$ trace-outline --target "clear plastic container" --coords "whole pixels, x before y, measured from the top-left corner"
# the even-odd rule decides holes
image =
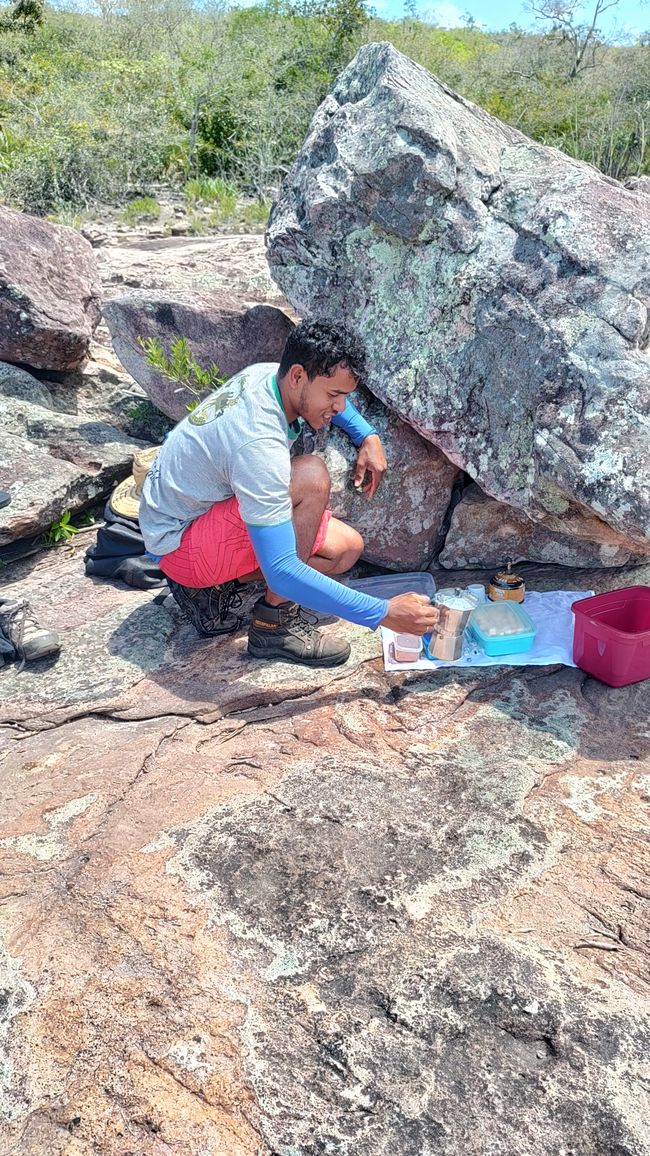
[[[379,598],[388,599],[405,593],[414,592],[433,599],[436,589],[436,584],[431,574],[427,571],[406,573],[393,573],[346,581],[346,585],[352,589],[358,590]]]
[[[422,637],[405,633],[394,635],[393,644],[393,651],[394,657],[397,662],[415,662],[419,658],[422,648]]]
[[[477,607],[472,613],[468,628],[470,633],[488,656],[497,656],[525,652],[532,647],[536,633],[536,629],[528,614],[519,603],[506,601],[496,603],[486,603]]]

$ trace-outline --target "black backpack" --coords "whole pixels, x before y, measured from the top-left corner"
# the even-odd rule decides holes
[[[167,581],[157,562],[147,555],[143,538],[137,521],[115,514],[107,502],[104,511],[105,524],[98,530],[96,542],[85,553],[85,573],[90,576],[118,579],[130,586],[142,589],[152,589],[162,587]]]

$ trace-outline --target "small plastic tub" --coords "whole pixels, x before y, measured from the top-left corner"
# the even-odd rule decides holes
[[[525,652],[532,647],[536,633],[536,629],[530,617],[520,604],[509,600],[496,603],[489,602],[476,608],[471,615],[468,628],[471,634],[488,656],[498,656]]]
[[[393,642],[393,651],[396,662],[415,662],[419,658],[422,647],[422,641],[421,637],[405,633],[395,635]]]
[[[620,687],[650,678],[650,586],[632,586],[579,600],[572,604],[575,621],[573,648],[573,658],[579,668],[612,687]]]

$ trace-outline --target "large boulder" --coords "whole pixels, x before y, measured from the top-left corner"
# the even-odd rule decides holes
[[[73,229],[49,223],[0,206],[0,359],[40,369],[61,371],[77,368],[86,357],[92,335],[100,319],[100,290],[95,256],[91,245]]]
[[[461,472],[444,455],[388,410],[367,391],[361,388],[355,392],[354,404],[380,433],[389,465],[379,490],[372,500],[354,487],[353,481],[357,452],[347,436],[333,427],[325,433],[316,436],[315,447],[327,464],[332,481],[330,507],[337,517],[352,524],[364,536],[365,546],[363,557],[366,561],[397,571],[425,570],[436,555],[444,537],[443,529],[453,487]]]
[[[370,389],[492,495],[552,529],[602,542],[613,529],[633,552],[649,551],[650,462],[647,421],[650,386],[648,307],[650,303],[650,198],[553,149],[536,144],[452,92],[388,44],[363,46],[314,117],[307,139],[283,185],[266,234],[271,273],[298,312],[353,322],[365,337],[371,354]]]
[[[215,362],[219,370],[229,376],[254,363],[279,360],[293,323],[287,315],[273,306],[257,305],[245,310],[218,305],[206,299],[180,299],[158,294],[133,292],[104,303],[104,316],[110,329],[115,351],[123,366],[144,389],[152,402],[164,413],[175,420],[183,419],[194,396],[189,390],[178,386],[149,365],[139,339],[158,339],[166,351],[177,337],[185,337],[196,361],[205,369]]]
[[[73,397],[71,411],[62,408],[63,394],[55,397],[48,387],[20,368],[0,362],[0,488],[11,493],[11,503],[0,511],[0,545],[47,530],[67,509],[74,513],[109,493],[115,483],[130,472],[133,454],[146,444],[129,436],[117,427],[87,411],[73,412],[79,400]]]
[[[529,519],[521,512],[484,494],[475,483],[466,488],[460,501],[454,507],[443,549],[437,560],[445,568],[479,567],[484,568],[501,567],[508,556],[515,561],[530,561],[563,565],[569,567],[616,567],[625,565],[633,560],[620,536],[609,530],[609,540],[592,541],[569,532],[561,534]]]

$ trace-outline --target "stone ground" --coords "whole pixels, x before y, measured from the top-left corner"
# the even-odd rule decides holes
[[[60,660],[0,670],[0,1083],[2,1151],[29,1156],[547,1156],[639,1156],[650,1151],[650,852],[648,839],[650,682],[614,691],[571,668],[507,668],[385,675],[376,636],[338,623],[354,647],[347,666],[322,673],[248,660],[243,631],[230,639],[200,640],[163,596],[84,577],[82,558],[91,530],[77,543],[13,560],[2,572],[3,587],[29,597],[42,619],[62,631]],[[111,238],[98,250],[107,294],[131,286],[236,292],[238,301],[273,300],[258,279],[263,268],[261,238],[146,238]],[[650,568],[611,572],[527,567],[529,588],[600,589],[650,580]],[[101,331],[81,389],[129,388]],[[463,583],[484,576],[465,570]]]
[[[4,801],[0,831],[1,894],[0,1071],[5,1114],[3,1151],[31,1156],[97,1153],[124,1156],[426,1156],[430,1154],[636,1156],[650,1151],[650,909],[648,824],[649,682],[613,691],[572,668],[507,668],[385,675],[376,635],[338,623],[354,645],[345,667],[320,673],[247,659],[244,632],[227,639],[199,640],[162,593],[146,593],[84,577],[80,544],[14,561],[4,576],[9,592],[27,593],[43,620],[58,625],[64,643],[59,661],[1,670],[0,749]],[[650,569],[619,573],[530,568],[528,586],[586,588],[650,580]]]

